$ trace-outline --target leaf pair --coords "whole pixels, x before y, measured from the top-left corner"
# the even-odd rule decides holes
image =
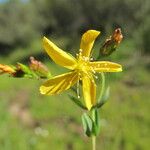
[[[85,112],[82,116],[82,121],[84,132],[88,137],[93,136],[91,135],[97,136],[99,134],[100,130],[100,119],[99,114],[97,109],[93,109],[92,112],[92,117],[90,116],[86,113]]]
[[[106,89],[104,94],[102,96],[98,101],[98,103],[94,106],[92,107],[95,108],[101,108],[107,101],[109,97],[110,93],[110,89],[108,86],[107,89]],[[76,105],[85,110],[87,110],[87,109],[81,101],[81,100],[71,95],[68,95],[69,97]]]

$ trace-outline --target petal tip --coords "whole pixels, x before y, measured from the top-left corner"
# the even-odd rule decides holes
[[[45,93],[43,89],[43,86],[40,86],[39,90],[42,95],[46,94]]]
[[[97,38],[97,35],[98,37],[101,32],[96,30],[88,30],[85,35],[87,35],[91,36],[92,40]]]
[[[123,66],[119,64],[119,66],[117,70],[118,72],[122,72],[123,71],[122,67]]]
[[[47,37],[46,39],[45,35],[43,38],[43,43],[48,42],[49,41]]]
[[[123,71],[122,66],[119,68],[119,72],[122,72]]]

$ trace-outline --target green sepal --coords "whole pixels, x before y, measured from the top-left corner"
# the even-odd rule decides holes
[[[71,95],[68,95],[71,100],[77,105],[81,108],[85,110],[87,110],[87,109],[82,103],[79,99]]]
[[[31,71],[29,67],[23,64],[19,63],[17,63],[20,68],[20,70],[19,68],[16,72],[16,76],[14,77],[21,77],[34,78],[38,78],[38,76],[32,71]]]
[[[97,109],[92,109],[92,117],[93,121],[92,130],[92,134],[96,136],[99,134],[100,130],[100,118],[99,113]]]
[[[82,121],[84,132],[89,138],[92,134],[93,122],[91,118],[88,114],[84,113],[82,116]]]
[[[105,91],[105,92],[101,98],[100,100],[99,98],[99,103],[98,103],[93,107],[96,108],[94,107],[98,108],[101,108],[108,100],[110,93],[110,88],[108,86],[106,90]]]
[[[116,51],[117,47],[117,46],[112,40],[110,44],[109,42],[109,45],[101,47],[100,50],[100,56],[99,57],[109,56],[110,55],[115,51]]]
[[[43,79],[47,78],[48,79],[52,77],[51,73],[49,71],[45,71],[45,70],[40,69],[38,70],[33,70],[34,73],[41,78],[45,78]]]

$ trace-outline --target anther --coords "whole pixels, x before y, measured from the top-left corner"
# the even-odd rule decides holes
[[[95,79],[98,79],[98,76],[94,75],[93,75]]]
[[[93,83],[95,83],[93,79],[92,82]]]
[[[79,52],[82,52],[82,49],[79,49]]]
[[[95,76],[96,79],[98,79],[98,76]]]

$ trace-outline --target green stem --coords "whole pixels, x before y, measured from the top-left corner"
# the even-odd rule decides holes
[[[92,150],[96,150],[96,135],[93,134],[92,137]],[[94,108],[91,112],[91,117],[94,123],[95,123],[96,120],[95,115],[95,110]]]
[[[93,135],[92,138],[92,150],[96,150],[96,136]]]
[[[102,98],[105,88],[105,77],[104,73],[101,73],[101,81],[102,79],[101,84],[102,84],[101,89],[100,95],[98,100],[98,104]]]

